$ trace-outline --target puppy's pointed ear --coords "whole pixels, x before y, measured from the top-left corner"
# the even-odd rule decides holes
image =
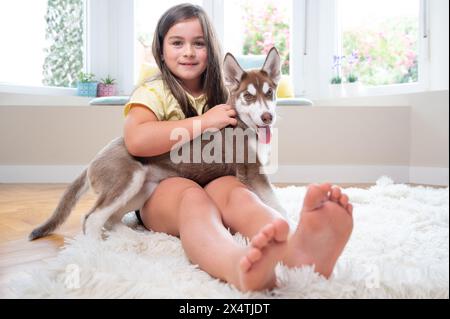
[[[238,87],[241,81],[242,77],[245,72],[240,66],[239,64],[232,54],[228,53],[227,53],[224,59],[224,65],[223,63],[224,69],[223,67],[224,73],[225,85],[230,88]]]
[[[269,52],[263,65],[262,70],[268,73],[269,77],[274,81],[276,85],[278,84],[281,77],[281,59],[279,54],[276,48],[274,46]]]

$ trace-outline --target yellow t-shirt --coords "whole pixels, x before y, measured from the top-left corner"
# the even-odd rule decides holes
[[[159,79],[145,83],[134,91],[128,103],[125,105],[124,114],[126,116],[133,105],[139,104],[147,107],[154,112],[158,120],[180,120],[185,118],[185,116],[177,101],[168,88],[165,87],[163,81]],[[192,106],[196,109],[198,114],[201,115],[206,102],[206,96],[202,95],[196,98],[195,98],[187,92],[187,95],[191,102]]]

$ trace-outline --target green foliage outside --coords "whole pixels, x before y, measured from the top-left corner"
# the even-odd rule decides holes
[[[80,72],[78,75],[77,81],[83,83],[95,82],[95,75],[91,73],[88,73]]]
[[[45,50],[46,56],[43,67],[43,84],[48,86],[67,87],[76,87],[79,73],[83,70],[83,44],[84,22],[84,0],[48,0],[48,5],[45,18],[47,23],[46,34],[46,38],[48,45]]]
[[[362,28],[343,34],[343,56],[340,67],[341,71],[339,73],[342,77],[336,76],[332,79],[333,83],[360,81],[367,85],[387,85],[391,84],[417,82],[418,78],[418,31],[417,20],[412,18],[403,18],[395,19],[391,18],[372,28]],[[248,2],[243,5],[245,14],[243,18],[245,22],[243,54],[267,54],[271,47],[276,46],[282,58],[282,74],[289,74],[289,47],[290,33],[289,24],[285,21],[289,13],[280,11],[274,2],[261,10],[256,10]]]
[[[270,49],[274,46],[278,49],[282,59],[282,74],[289,74],[289,55],[290,33],[290,27],[285,18],[289,16],[287,12],[281,12],[274,3],[269,4],[264,10],[256,10],[247,3],[243,6],[245,15],[245,32],[244,30],[245,38],[242,53],[245,55],[250,54],[259,55],[268,53]]]
[[[384,21],[375,28],[362,28],[344,33],[343,42],[343,53],[344,57],[357,56],[357,61],[350,64],[345,57],[342,61],[342,74],[346,81],[360,81],[367,85],[385,85],[399,83],[418,82],[418,29],[416,19],[401,18]],[[84,0],[48,0],[46,37],[48,44],[43,70],[44,79],[42,84],[52,86],[75,87],[79,74],[83,69],[83,37],[84,29],[83,12]],[[289,74],[289,55],[290,27],[286,20],[289,14],[278,9],[275,3],[270,3],[265,9],[257,10],[247,2],[243,6],[245,24],[243,54],[267,54],[272,47],[276,46],[282,58],[282,74]]]
[[[355,53],[358,57],[358,61],[351,66],[347,63],[345,59],[342,63],[342,72],[344,76],[350,74],[366,85],[387,85],[391,84],[417,82],[418,80],[418,33],[417,20],[413,19],[402,18],[384,21],[376,28],[366,29],[364,28],[344,33],[343,44],[343,54],[346,58]]]

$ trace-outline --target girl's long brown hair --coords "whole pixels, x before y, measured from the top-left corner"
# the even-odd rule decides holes
[[[186,118],[192,117],[198,115],[196,110],[192,105],[185,91],[181,85],[179,80],[173,75],[162,59],[163,55],[163,42],[166,35],[170,28],[178,22],[194,18],[198,18],[202,28],[207,49],[208,60],[206,69],[202,75],[201,80],[203,91],[206,96],[206,103],[203,109],[203,113],[216,105],[225,103],[227,99],[228,93],[222,77],[222,57],[220,48],[213,28],[206,13],[200,6],[189,4],[181,4],[171,8],[164,13],[158,22],[153,39],[152,52],[156,62],[161,72],[160,76],[163,81],[164,85],[167,85],[173,95],[178,102]]]

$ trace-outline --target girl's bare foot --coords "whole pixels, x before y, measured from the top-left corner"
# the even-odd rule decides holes
[[[230,282],[243,291],[254,291],[273,288],[276,284],[275,267],[278,262],[284,257],[287,247],[287,240],[289,229],[287,222],[281,219],[276,219],[271,223],[263,227],[259,233],[253,237],[249,246],[239,260],[236,278]]]
[[[349,201],[348,196],[342,193],[341,188],[328,184],[310,185],[305,196],[304,203],[299,222],[297,228],[290,238],[288,243],[287,254],[283,261],[289,267],[297,267],[305,265],[315,265],[315,270],[326,277],[330,276],[337,260],[341,254],[350,236],[353,226],[353,221],[352,214],[353,208]]]

